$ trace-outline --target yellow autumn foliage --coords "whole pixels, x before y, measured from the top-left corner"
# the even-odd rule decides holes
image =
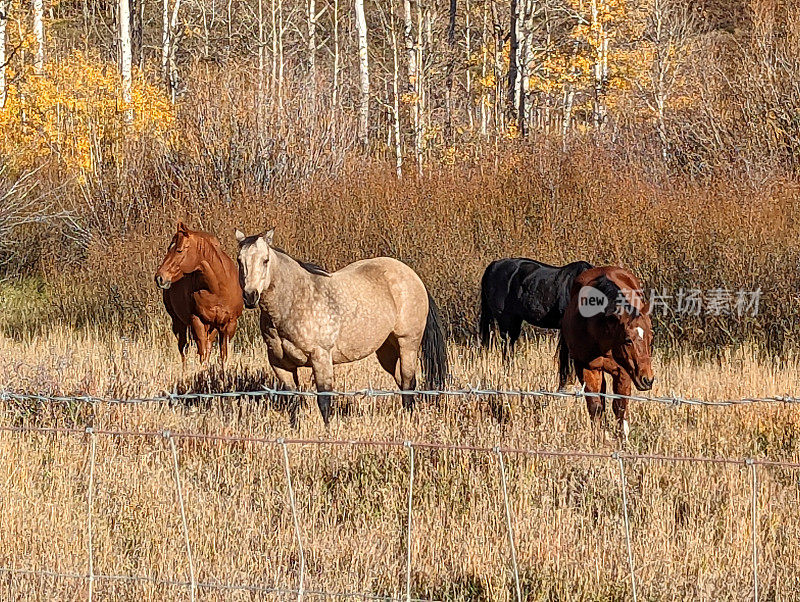
[[[135,73],[132,90],[133,121],[126,124],[121,93],[121,79],[116,65],[90,58],[77,50],[59,60],[48,63],[44,74],[36,75],[30,70],[19,75],[10,72],[7,102],[0,112],[0,155],[7,157],[12,166],[19,169],[29,168],[47,157],[55,157],[66,171],[82,179],[88,176],[96,167],[100,152],[112,152],[121,141],[146,136],[166,137],[171,131],[175,118],[171,104],[160,89],[146,82],[140,75]]]

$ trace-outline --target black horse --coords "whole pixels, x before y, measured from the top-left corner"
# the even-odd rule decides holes
[[[480,336],[484,347],[489,346],[492,323],[497,322],[503,349],[504,356],[511,352],[520,334],[523,320],[537,327],[548,329],[560,329],[563,316],[568,303],[573,282],[578,275],[594,266],[584,261],[578,261],[559,267],[524,258],[507,258],[494,261],[485,269],[481,284]],[[563,388],[570,377],[567,361],[560,361],[559,388]],[[559,348],[559,355],[569,352]]]

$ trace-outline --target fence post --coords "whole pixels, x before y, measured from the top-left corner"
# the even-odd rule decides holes
[[[620,477],[620,485],[622,497],[625,534],[628,560],[631,581],[632,593],[632,597],[634,602],[638,601],[635,574],[635,570],[631,544],[630,529],[626,489],[627,485],[622,456],[617,452],[613,452],[612,457],[618,461]]]
[[[753,459],[748,458],[745,462],[749,467],[751,472],[752,498],[751,512],[752,518],[752,549],[753,571],[754,602],[758,602],[759,598],[758,563],[757,530],[757,501],[758,487],[756,471],[756,465]]]
[[[407,523],[407,543],[406,576],[406,601],[411,602],[411,569],[412,547],[412,513],[413,491],[415,468],[415,454],[412,442],[407,441],[403,444],[409,449],[410,466],[409,473],[408,506]]]
[[[169,444],[172,454],[176,487],[181,515],[189,568],[190,576],[190,598],[191,602],[195,602],[196,588],[196,582],[194,565],[188,529],[188,525],[186,517],[179,470],[177,450],[170,430],[165,430],[162,434]]]
[[[514,574],[517,602],[522,602],[521,590],[517,560],[513,528],[510,505],[508,496],[504,462],[503,453],[499,446],[495,446],[494,450],[498,458],[504,501],[508,533],[512,559],[512,565]]]
[[[90,438],[89,478],[88,482],[87,499],[87,526],[88,548],[88,601],[93,602],[94,571],[93,562],[93,534],[92,525],[93,503],[94,474],[96,451],[96,437],[92,427],[86,427],[86,432]]]
[[[289,463],[287,445],[284,439],[280,438],[278,442],[282,447],[285,473],[288,493],[296,538],[298,546],[300,559],[300,568],[298,590],[298,601],[302,600],[304,595],[305,560],[304,555],[304,551],[301,537],[299,521],[296,509],[295,499],[292,484]]]

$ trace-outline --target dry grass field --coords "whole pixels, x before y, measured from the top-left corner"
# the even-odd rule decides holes
[[[129,404],[20,402],[6,393],[127,399],[172,393],[252,391],[273,384],[252,311],[241,321],[228,371],[200,366],[194,354],[183,371],[153,277],[178,221],[216,235],[228,253],[235,251],[234,227],[252,234],[274,228],[277,247],[333,271],[359,259],[390,255],[415,269],[436,301],[448,330],[453,388],[553,389],[557,381],[554,337],[529,331],[511,363],[475,346],[480,277],[491,260],[526,256],[558,266],[576,260],[624,266],[671,303],[653,313],[656,383],[651,395],[717,400],[800,393],[800,0],[652,0],[316,1],[124,0],[68,2],[0,0],[0,601],[54,601],[437,600],[450,602],[789,601],[800,599],[800,404],[762,403],[719,408],[632,402],[630,438],[624,450],[610,429],[593,431],[580,398],[463,395],[419,400],[412,416],[392,397],[337,399],[331,426],[325,429],[313,398],[306,397],[295,428],[287,400],[245,397]],[[373,358],[335,371],[338,390],[395,387]],[[758,312],[710,311],[710,293],[760,293]],[[705,294],[702,311],[679,306],[687,290]],[[407,537],[411,458],[414,462],[411,537]],[[757,548],[759,595],[754,597],[753,541]],[[516,579],[507,516],[516,539]],[[631,583],[628,532],[638,598]]]
[[[566,157],[549,147],[499,157],[494,169],[480,163],[443,168],[429,177],[402,180],[376,165],[350,166],[336,179],[312,178],[265,191],[243,185],[230,202],[187,181],[164,196],[133,187],[142,206],[118,199],[107,206],[111,224],[130,206],[132,220],[77,247],[55,233],[30,238],[32,270],[0,287],[0,389],[55,395],[148,396],[169,392],[254,390],[272,382],[252,311],[243,319],[227,374],[190,362],[183,374],[152,277],[178,218],[217,234],[230,253],[234,226],[253,232],[276,226],[276,242],[293,254],[336,269],[364,256],[391,255],[409,263],[429,286],[452,333],[453,386],[551,390],[556,385],[555,340],[533,334],[509,366],[473,345],[478,282],[486,263],[500,256],[529,256],[557,264],[580,258],[631,267],[649,287],[674,293],[682,288],[763,290],[758,316],[655,314],[657,382],[652,394],[717,399],[796,393],[800,362],[797,357],[799,224],[795,210],[800,189],[793,180],[698,182],[657,177],[588,145]],[[248,437],[433,443],[610,454],[619,444],[592,432],[581,400],[452,397],[420,401],[412,417],[393,398],[340,399],[329,432],[324,429],[313,399],[301,407],[299,429],[292,429],[285,402],[236,398],[204,403],[46,406],[3,402],[1,426],[59,427],[157,433],[153,436],[97,436],[93,486],[89,489],[90,439],[86,434],[0,433],[0,567],[63,573],[73,578],[0,574],[0,599],[71,600],[89,596],[88,498],[91,491],[93,573],[140,577],[146,581],[97,579],[92,592],[95,600],[190,600],[190,579],[171,450],[161,431]],[[625,460],[633,556],[640,600],[738,600],[752,596],[751,474],[745,465]],[[385,597],[404,597],[406,589],[406,534],[409,450],[401,446],[290,444],[288,454],[305,551],[305,591]],[[525,600],[610,600],[631,598],[618,465],[612,458],[541,457],[509,453],[505,458],[522,594]],[[202,583],[297,589],[300,564],[280,445],[179,438],[175,441],[196,579]],[[421,599],[509,601],[516,598],[498,460],[493,452],[417,448],[413,508],[412,595]],[[800,461],[798,407],[778,404],[709,408],[633,403],[629,453]],[[793,469],[759,466],[757,534],[761,599],[790,600],[798,597],[798,471]],[[394,388],[373,359],[336,371],[337,389]],[[200,587],[198,600],[293,599],[297,594]],[[174,186],[157,162],[136,185]]]
[[[254,437],[445,443],[507,448],[612,452],[617,440],[593,436],[582,402],[569,399],[542,400],[454,397],[420,402],[410,417],[393,398],[339,400],[329,432],[324,429],[313,399],[302,406],[299,429],[290,428],[287,409],[264,400],[231,399],[202,404],[181,403],[128,406],[5,404],[2,426],[73,427],[139,432],[189,432]],[[403,447],[290,444],[288,453],[305,556],[305,599],[334,599],[330,594],[358,592],[356,598],[405,596],[409,451]],[[752,596],[751,481],[748,466],[631,460],[624,463],[639,600],[740,600]],[[549,458],[506,453],[505,462],[524,600],[602,600],[631,599],[617,462],[606,458]],[[296,590],[300,565],[280,445],[175,438],[196,581]],[[155,327],[130,338],[99,329],[58,327],[0,338],[0,389],[123,397],[153,395],[169,391],[253,389],[270,384],[263,348],[246,322],[226,376],[198,365],[194,354],[183,376],[171,334],[154,318]],[[188,582],[189,571],[170,445],[163,436],[97,436],[91,507],[93,570],[96,575],[138,575],[161,583],[95,580],[94,600],[189,600],[189,588],[164,582]],[[415,451],[412,552],[412,596],[446,600],[514,600],[515,590],[498,462],[494,453],[420,448]],[[90,437],[86,434],[0,433],[0,566],[87,576]],[[800,460],[800,416],[795,408],[777,404],[726,408],[693,408],[633,403],[629,453]],[[756,351],[741,347],[712,361],[686,355],[658,357],[655,393],[715,399],[786,393],[797,381],[800,363],[789,359],[780,367],[762,363]],[[762,600],[794,600],[799,587],[798,470],[759,466],[758,541]],[[497,354],[458,344],[450,345],[454,384],[549,390],[555,385],[554,340],[533,335],[510,365],[502,365]],[[55,600],[87,599],[89,581],[65,577],[0,575],[2,599]],[[373,359],[337,370],[337,388],[394,387]],[[294,599],[297,594],[199,588],[196,600]]]

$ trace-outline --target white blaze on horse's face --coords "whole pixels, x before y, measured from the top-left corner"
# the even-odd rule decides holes
[[[270,283],[270,247],[275,231],[271,230],[255,237],[246,237],[242,232],[237,230],[236,237],[239,243],[239,253],[238,258],[240,273],[240,283],[242,287],[245,305],[250,308],[257,307],[260,296]]]
[[[637,333],[639,338],[642,339],[644,338],[644,329],[641,327],[637,327],[636,330]]]

